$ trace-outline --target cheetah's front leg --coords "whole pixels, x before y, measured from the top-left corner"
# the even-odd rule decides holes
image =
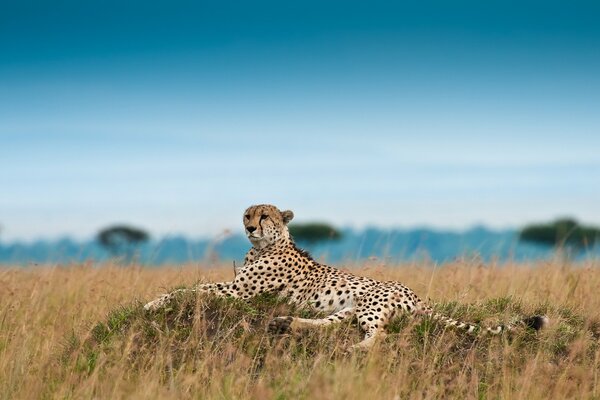
[[[144,307],[144,309],[153,311],[163,307],[167,304],[179,293],[191,292],[204,293],[210,293],[222,297],[238,297],[237,291],[232,289],[233,283],[231,282],[226,282],[222,283],[213,283],[201,284],[189,289],[178,289],[166,294],[161,295],[156,299],[148,303]]]

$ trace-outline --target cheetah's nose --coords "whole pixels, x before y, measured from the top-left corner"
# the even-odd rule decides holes
[[[256,227],[252,226],[248,226],[246,229],[251,233],[255,231],[256,229]]]

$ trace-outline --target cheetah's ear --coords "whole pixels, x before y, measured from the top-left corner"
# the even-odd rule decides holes
[[[292,211],[290,210],[286,210],[281,212],[281,215],[284,223],[287,224],[293,219],[294,215]]]

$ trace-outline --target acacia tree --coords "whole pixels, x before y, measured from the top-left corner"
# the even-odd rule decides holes
[[[539,244],[550,247],[553,247],[559,251],[566,251],[567,256],[571,253],[581,251],[586,248],[592,247],[600,243],[600,228],[579,225],[577,221],[573,219],[565,218],[546,224],[534,224],[524,227],[519,234],[519,240]]]
[[[307,223],[305,224],[291,224],[289,227],[289,232],[294,239],[300,242],[304,242],[311,245],[324,241],[333,240],[339,240],[342,236],[341,232],[329,224],[323,223]]]
[[[124,225],[116,225],[104,229],[99,232],[97,236],[98,241],[106,250],[110,252],[113,257],[125,257],[126,260],[130,261],[132,260],[136,249],[141,243],[146,242],[149,238],[149,234],[146,232],[140,229]]]

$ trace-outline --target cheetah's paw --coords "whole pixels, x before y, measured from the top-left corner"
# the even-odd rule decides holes
[[[293,321],[293,317],[287,316],[277,317],[271,320],[269,324],[269,331],[273,333],[279,333],[277,334],[288,333],[291,329],[291,325]]]

